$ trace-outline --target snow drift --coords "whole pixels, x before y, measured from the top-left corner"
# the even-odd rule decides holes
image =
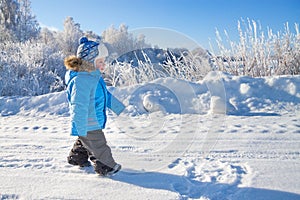
[[[208,113],[238,115],[251,115],[255,113],[264,113],[275,114],[278,109],[300,104],[300,76],[284,76],[256,78],[245,76],[234,76],[220,72],[210,72],[203,80],[196,83],[170,78],[160,78],[151,82],[127,87],[109,87],[109,90],[122,101],[127,107],[125,113],[134,116],[159,111],[165,114],[206,114]],[[65,92],[58,92],[39,96],[31,97],[0,97],[0,112],[2,116],[15,115],[15,114],[30,115],[42,114],[53,115],[68,115],[68,106],[66,100]]]

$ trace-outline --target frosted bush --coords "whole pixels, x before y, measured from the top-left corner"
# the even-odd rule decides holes
[[[63,78],[65,71],[63,64],[63,54],[48,46],[42,43],[28,41],[23,43],[15,43],[9,42],[5,44],[1,44],[1,49],[3,49],[0,54],[0,96],[23,95],[38,95],[61,90],[64,88]]]
[[[285,24],[284,32],[273,33],[272,29],[268,29],[267,33],[263,32],[261,27],[254,21],[248,19],[247,22],[243,21],[238,23],[239,42],[232,42],[226,30],[225,33],[227,44],[223,42],[221,35],[218,30],[216,31],[218,48],[219,54],[214,53],[213,59],[216,69],[221,71],[228,72],[235,75],[247,75],[255,77],[277,75],[284,75],[288,74],[291,75],[300,73],[300,42],[299,25],[295,23],[295,34],[290,31],[288,23]]]
[[[142,51],[143,55],[143,61],[138,59],[138,66],[134,66],[129,62],[119,62],[117,61],[112,64],[108,65],[104,72],[104,76],[105,80],[109,85],[116,86],[125,86],[148,82],[149,82],[158,78],[170,77],[183,80],[192,81],[197,81],[202,79],[211,69],[211,68],[207,54],[199,54],[199,52],[195,53],[188,52],[181,52],[180,56],[173,54],[175,53],[170,52],[163,63],[152,63],[146,52]]]
[[[203,79],[208,72],[212,70],[211,66],[209,62],[208,54],[201,49],[198,49],[193,53],[189,51],[180,52],[180,56],[179,57],[173,54],[172,51],[169,54],[165,63],[161,65],[167,75],[171,77],[194,82]]]

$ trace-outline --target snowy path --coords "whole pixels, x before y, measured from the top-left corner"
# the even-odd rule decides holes
[[[283,112],[279,115],[255,114],[251,116],[195,115],[190,114],[184,115],[175,114],[164,116],[152,116],[146,120],[127,117],[112,118],[105,132],[116,160],[129,170],[122,171],[111,179],[98,177],[91,169],[81,169],[67,164],[66,158],[75,138],[68,136],[69,125],[67,117],[51,116],[39,117],[16,115],[0,117],[0,199],[148,199],[274,199],[300,199],[300,110],[292,112]]]

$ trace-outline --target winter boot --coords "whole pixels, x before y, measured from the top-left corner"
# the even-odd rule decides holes
[[[95,163],[94,168],[95,168],[95,172],[102,176],[109,176],[113,175],[118,172],[121,168],[121,165],[119,164],[117,164],[112,168],[104,164],[97,160]]]
[[[79,139],[77,139],[73,147],[70,152],[69,156],[67,158],[69,164],[74,165],[79,165],[80,167],[84,167],[91,166],[91,164],[88,160],[89,156],[89,154],[88,150],[84,147]]]

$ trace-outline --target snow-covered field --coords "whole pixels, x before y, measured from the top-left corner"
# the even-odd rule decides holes
[[[68,164],[66,158],[76,138],[69,136],[68,107],[64,92],[50,94],[34,97],[0,97],[0,199],[163,199],[216,199],[276,199],[281,200],[300,199],[300,76],[290,76],[261,78],[237,77],[222,73],[212,72],[202,82],[192,83],[168,78],[156,80],[150,83],[122,88],[109,88],[113,93],[127,105],[127,110],[118,117],[109,111],[109,120],[105,132],[116,161],[123,165],[123,170],[110,179],[96,176],[92,168],[79,168]]]

